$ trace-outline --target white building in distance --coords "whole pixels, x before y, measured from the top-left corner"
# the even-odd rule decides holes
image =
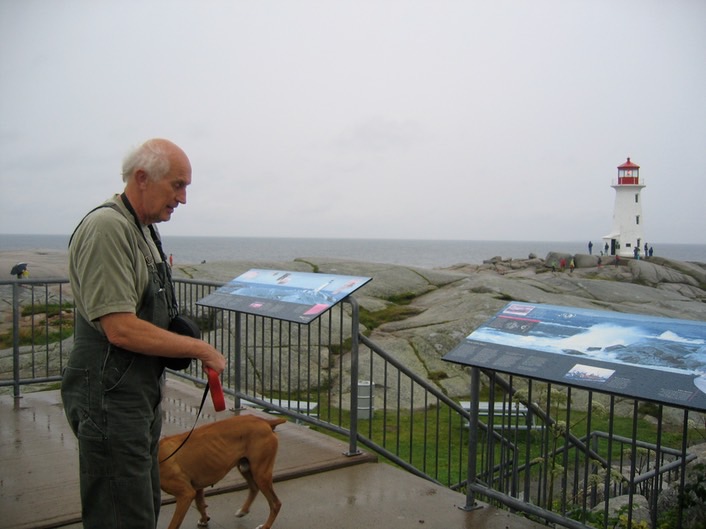
[[[618,167],[618,176],[611,186],[616,190],[615,198],[612,229],[609,235],[603,237],[608,255],[618,255],[622,257],[644,257],[644,252],[640,249],[644,242],[643,224],[641,198],[640,194],[645,185],[639,174],[640,167],[628,158],[626,162]]]

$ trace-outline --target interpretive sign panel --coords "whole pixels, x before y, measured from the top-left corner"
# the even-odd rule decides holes
[[[368,277],[349,276],[262,269],[251,269],[197,302],[199,305],[270,317],[277,319],[307,324],[328,309],[370,281]]]
[[[512,302],[472,333],[456,348],[444,356],[444,360],[456,363],[637,398],[660,402],[691,409],[706,411],[706,323],[702,322],[548,305]]]

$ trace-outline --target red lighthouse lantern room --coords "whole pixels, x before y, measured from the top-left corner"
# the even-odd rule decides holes
[[[618,167],[618,185],[639,185],[639,171],[640,167],[632,162],[629,157],[628,157],[626,162],[619,166]]]

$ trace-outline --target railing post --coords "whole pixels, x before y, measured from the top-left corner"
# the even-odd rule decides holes
[[[237,411],[241,406],[240,398],[241,384],[241,353],[242,355],[241,346],[241,312],[235,312],[235,324],[234,337],[235,341],[234,352],[234,361],[233,372],[234,378],[233,382],[234,396],[234,407]]]
[[[351,345],[351,387],[350,410],[350,421],[349,450],[344,455],[351,456],[359,455],[361,453],[357,448],[358,412],[358,387],[359,365],[359,307],[356,300],[350,296],[344,299],[350,304],[352,309],[351,324],[351,332],[352,336]]]
[[[20,303],[19,299],[20,285],[20,281],[15,281],[12,286],[13,306],[13,394],[15,399],[20,399],[20,355],[19,351],[20,345]]]
[[[468,453],[466,505],[461,509],[469,511],[481,508],[475,501],[475,492],[473,487],[476,482],[477,450],[478,448],[478,432],[477,428],[479,421],[480,378],[480,368],[476,367],[471,367],[470,395],[470,405]]]

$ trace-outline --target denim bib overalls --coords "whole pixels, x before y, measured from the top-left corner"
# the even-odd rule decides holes
[[[155,529],[161,502],[158,453],[162,417],[160,404],[161,398],[163,365],[161,357],[133,353],[110,344],[105,336],[90,325],[77,312],[74,345],[64,372],[61,391],[66,415],[79,443],[80,483],[84,528],[119,529]],[[137,316],[162,328],[167,328],[174,312],[173,292],[166,263],[156,263],[150,253],[144,253],[149,272],[149,281]]]

